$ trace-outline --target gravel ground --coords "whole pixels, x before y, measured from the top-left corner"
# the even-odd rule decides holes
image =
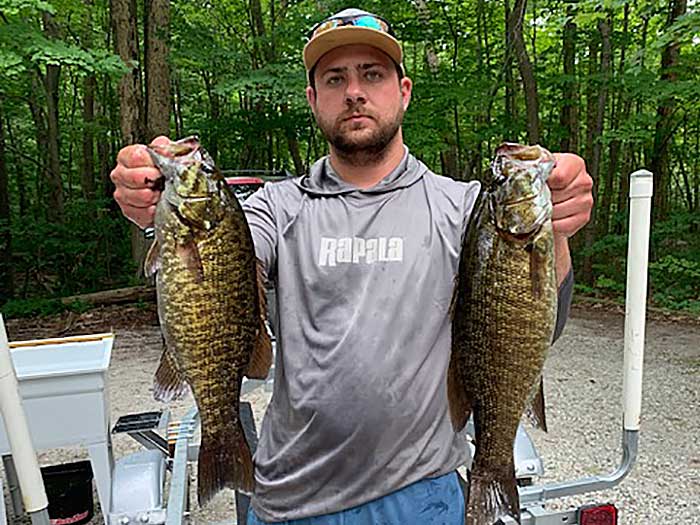
[[[698,380],[700,376],[700,328],[697,323],[659,320],[648,322],[642,428],[638,461],[631,475],[616,489],[551,502],[548,507],[559,509],[590,502],[614,501],[620,510],[620,523],[625,525],[678,524],[700,524],[700,448],[697,441],[700,432]],[[547,397],[549,433],[531,432],[545,463],[545,482],[559,481],[613,471],[619,463],[621,454],[621,398],[623,347],[623,318],[618,312],[576,308],[562,338],[552,351],[546,366],[545,387]],[[113,423],[121,415],[162,407],[152,399],[151,379],[160,355],[160,337],[151,312],[151,323],[134,322],[121,318],[115,327],[116,338],[109,375],[112,416]],[[193,509],[193,522],[221,525],[232,523],[234,514],[233,494],[224,490],[206,509]],[[43,465],[83,459],[87,454],[80,449],[60,449],[39,454]],[[252,402],[258,424],[271,395],[261,388],[245,397]],[[139,445],[126,436],[114,436],[115,458],[139,449]],[[82,333],[95,332],[110,326],[110,315],[109,311],[92,323],[82,323]],[[9,324],[10,337],[14,340],[29,338],[27,332],[35,333],[38,327]],[[175,418],[183,415],[192,403],[189,397],[170,406]],[[70,318],[69,324],[77,326],[72,332],[80,331],[81,324]],[[92,523],[102,524],[101,516],[96,516]]]

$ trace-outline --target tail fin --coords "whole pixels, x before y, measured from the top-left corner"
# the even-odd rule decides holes
[[[252,456],[239,421],[234,431],[218,436],[206,436],[203,432],[198,461],[198,474],[197,481],[199,506],[203,506],[225,487],[235,490],[240,490],[250,493],[254,491],[255,482]]]
[[[469,473],[469,492],[466,512],[465,525],[477,525],[501,523],[500,519],[508,517],[512,518],[516,523],[520,524],[520,506],[518,490],[515,475],[514,466],[512,460],[507,469],[501,469],[501,472],[489,471],[486,475]]]

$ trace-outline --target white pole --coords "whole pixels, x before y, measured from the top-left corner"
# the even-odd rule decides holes
[[[23,499],[25,510],[30,513],[42,511],[48,507],[48,502],[41,473],[33,446],[19,392],[17,379],[11,357],[7,335],[2,315],[0,315],[0,413],[3,418],[9,441]]]
[[[653,192],[653,174],[646,170],[638,170],[630,175],[629,234],[627,264],[626,309],[624,340],[623,425],[625,430],[638,431],[640,426],[645,327],[647,288],[648,256],[651,206],[651,199]]]

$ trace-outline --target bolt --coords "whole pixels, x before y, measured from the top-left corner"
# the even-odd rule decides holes
[[[128,516],[124,516],[119,519],[119,524],[122,525],[128,525],[130,521],[129,517]]]
[[[145,513],[139,515],[139,521],[142,523],[148,523],[149,521],[149,515]]]
[[[535,470],[535,466],[532,464],[528,464],[526,468],[527,471],[532,472]]]

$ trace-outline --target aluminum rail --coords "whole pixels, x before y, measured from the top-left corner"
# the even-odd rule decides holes
[[[624,346],[623,410],[622,459],[618,468],[610,474],[587,477],[572,481],[525,487],[520,489],[520,502],[524,506],[550,499],[612,488],[621,482],[630,472],[636,460],[638,448],[642,393],[642,381],[646,308],[648,260],[651,202],[653,191],[653,174],[646,170],[637,170],[630,177],[629,231],[628,246]]]
[[[20,397],[18,383],[11,357],[8,339],[2,315],[0,315],[0,414],[4,421],[22,495],[24,507],[29,514],[34,525],[49,525],[48,502],[41,473],[29,430],[26,417]]]
[[[188,450],[198,422],[199,416],[198,412],[196,408],[192,408],[188,413],[180,422],[175,447],[167,508],[166,525],[183,525],[187,509],[189,488],[187,467],[188,461]]]

